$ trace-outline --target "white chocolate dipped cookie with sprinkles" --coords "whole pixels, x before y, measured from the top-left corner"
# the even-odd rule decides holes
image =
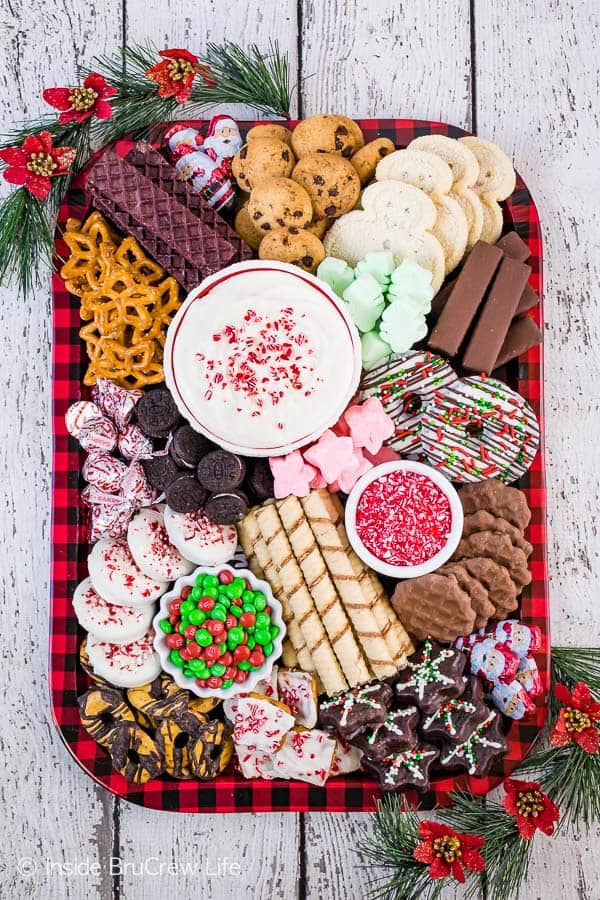
[[[458,380],[437,391],[421,415],[421,433],[422,451],[430,464],[441,471],[451,480],[459,482],[476,482],[495,477],[506,484],[515,481],[530,468],[538,451],[540,432],[535,414],[525,399],[502,382],[481,375]]]
[[[168,581],[151,578],[138,567],[124,538],[105,538],[97,541],[88,558],[88,569],[92,585],[98,594],[107,601],[118,605],[145,606],[154,602],[167,590]]]
[[[149,577],[169,581],[173,581],[192,572],[195,567],[193,563],[183,557],[183,556],[170,540],[164,521],[164,503],[139,509],[129,524],[127,534],[129,549],[138,567]]]
[[[138,640],[145,634],[151,624],[154,613],[153,605],[137,607],[113,604],[105,600],[97,593],[88,577],[79,583],[73,595],[73,608],[79,624],[92,635],[99,640],[120,644]]]
[[[171,542],[185,558],[196,564],[213,566],[220,565],[232,559],[236,551],[238,539],[236,527],[232,525],[220,525],[209,520],[201,509],[194,513],[185,514],[176,512],[167,506],[164,511],[164,522]]]
[[[428,351],[412,351],[401,355],[397,355],[365,375],[360,385],[360,401],[375,397],[380,400],[386,413],[392,418],[395,428],[394,433],[385,443],[399,453],[418,453],[421,448],[421,414],[426,404],[434,397],[435,393],[456,381],[458,377],[448,362]]]

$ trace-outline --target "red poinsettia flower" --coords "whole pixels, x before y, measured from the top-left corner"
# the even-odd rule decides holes
[[[588,686],[583,682],[578,682],[575,686],[572,693],[563,684],[557,684],[554,689],[555,695],[563,705],[556,724],[550,736],[550,740],[553,746],[559,747],[574,741],[585,751],[590,754],[596,754],[600,747],[600,734],[596,723],[600,722],[600,703],[594,700]]]
[[[507,778],[504,783],[506,795],[504,799],[504,806],[507,812],[516,817],[517,826],[522,838],[529,841],[534,835],[538,828],[547,835],[552,835],[555,823],[559,818],[559,809],[540,788],[539,783]]]
[[[51,132],[43,131],[35,135],[31,135],[26,138],[21,148],[13,147],[0,150],[0,159],[9,166],[3,173],[4,179],[9,183],[24,186],[38,199],[45,199],[51,188],[51,178],[61,175],[69,174],[69,167],[76,157],[76,149],[68,147],[53,147]]]
[[[212,76],[210,68],[199,63],[198,57],[184,49],[168,49],[160,52],[163,61],[146,70],[146,76],[159,85],[158,95],[165,98],[174,97],[178,103],[182,103],[189,99],[191,94],[192,84],[196,74],[200,74],[206,84],[214,86],[216,82]]]
[[[112,117],[112,109],[107,99],[118,93],[116,88],[110,86],[100,74],[92,73],[87,76],[82,85],[77,87],[51,88],[44,90],[43,95],[44,100],[56,109],[60,110],[59,123],[63,124],[72,121],[81,122],[93,116],[103,120]]]
[[[465,876],[464,867],[472,871],[483,871],[485,867],[484,859],[478,851],[485,844],[485,839],[477,835],[473,835],[457,833],[449,827],[430,820],[424,820],[419,827],[419,835],[425,840],[416,846],[413,855],[416,860],[430,866],[429,872],[431,879],[442,879],[452,874],[455,880],[461,883],[465,883]]]

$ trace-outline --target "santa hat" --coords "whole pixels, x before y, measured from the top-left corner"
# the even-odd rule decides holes
[[[224,114],[220,114],[212,117],[208,127],[206,137],[214,136],[215,132],[217,126],[226,123],[232,127],[237,128],[237,124],[232,117]]]

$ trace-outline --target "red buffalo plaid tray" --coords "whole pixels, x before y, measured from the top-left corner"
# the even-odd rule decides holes
[[[86,366],[85,348],[79,337],[79,300],[68,293],[59,274],[53,274],[53,367],[52,372],[53,428],[52,544],[49,667],[50,692],[53,718],[68,751],[89,776],[116,796],[150,808],[186,812],[343,811],[372,811],[380,794],[375,781],[363,773],[331,778],[323,788],[292,781],[246,780],[232,770],[210,782],[176,781],[165,775],[144,785],[131,784],[113,770],[107,753],[82,729],[76,697],[87,688],[87,678],[79,666],[78,649],[82,636],[70,601],[77,583],[87,575],[87,513],[80,501],[82,452],[65,430],[64,416],[69,404],[88,396],[81,382]],[[529,473],[521,481],[533,513],[527,536],[534,548],[530,563],[533,579],[522,595],[520,618],[541,628],[544,635],[543,649],[536,657],[546,692],[538,701],[535,717],[526,723],[512,722],[508,735],[509,751],[490,776],[483,778],[463,776],[436,778],[427,794],[407,793],[406,800],[427,809],[447,802],[449,792],[459,788],[483,795],[497,785],[527,754],[545,720],[549,674],[549,613],[546,558],[546,498],[543,445]],[[540,305],[534,314],[542,326],[542,244],[538,211],[523,181],[518,176],[516,191],[503,207],[506,230],[514,228],[530,247],[531,285],[540,296]],[[404,147],[415,137],[432,133],[460,137],[466,132],[444,123],[402,119],[371,119],[359,121],[367,142],[380,135],[389,136],[398,147]],[[538,416],[544,434],[543,397],[543,350],[540,345],[509,367],[506,378],[530,403]],[[56,256],[65,260],[68,252],[61,235],[68,217],[84,218],[88,208],[84,172],[76,178],[59,213],[56,240]],[[117,150],[126,153],[132,144],[122,140]],[[244,129],[256,123],[240,123]]]

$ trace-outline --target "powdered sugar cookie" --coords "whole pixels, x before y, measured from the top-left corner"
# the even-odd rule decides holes
[[[125,538],[101,538],[94,546],[88,558],[88,567],[90,579],[95,590],[106,601],[121,605],[145,606],[154,602],[165,592],[168,586],[168,581],[154,579],[143,573],[135,563]]]
[[[153,681],[160,673],[161,669],[159,656],[154,649],[154,633],[151,629],[139,639],[126,644],[117,644],[103,641],[90,634],[87,641],[87,651],[94,673],[116,687],[129,688],[136,687]]]
[[[93,587],[89,576],[76,587],[73,599],[73,608],[79,623],[94,639],[120,644],[135,641],[142,637],[150,626],[154,613],[153,605],[138,608],[109,603],[98,594]]]
[[[471,149],[457,140],[443,135],[426,135],[413,139],[407,149],[416,149],[429,152],[441,158],[450,168],[452,172],[452,180],[454,189],[470,188],[476,183],[479,173],[479,164],[477,158]]]
[[[229,561],[235,553],[237,546],[237,531],[234,525],[219,525],[209,520],[200,509],[197,513],[183,514],[175,512],[167,505],[164,511],[164,523],[171,542],[177,548],[184,558],[197,565],[216,566]]]
[[[467,222],[468,232],[466,251],[470,251],[474,245],[481,237],[483,228],[484,218],[482,203],[480,198],[471,188],[455,186],[448,196],[456,201],[460,206],[465,216]]]
[[[388,155],[378,163],[376,171],[376,181],[395,180],[411,185],[422,190],[428,194],[445,194],[450,191],[453,181],[452,171],[446,162],[438,156],[423,149],[411,148],[396,151]]]
[[[445,257],[445,271],[446,275],[455,269],[461,261],[465,253],[468,237],[468,227],[466,217],[459,203],[450,196],[437,196],[435,200],[437,216],[432,232],[443,248]]]
[[[139,509],[129,523],[127,534],[128,545],[133,558],[142,572],[152,578],[160,580],[173,581],[192,572],[195,564],[187,560],[171,542],[164,521],[164,504]]]
[[[493,244],[497,242],[502,232],[503,222],[503,216],[502,209],[498,203],[491,195],[482,194],[479,195],[482,207],[483,221],[480,239],[485,242]]]
[[[505,153],[496,145],[491,142],[475,136],[467,136],[459,139],[461,144],[467,147],[476,156],[479,166],[479,172],[477,180],[473,186],[475,191],[480,194],[487,194],[499,201],[504,200],[512,194],[515,189],[516,181],[515,171],[511,161]]]

